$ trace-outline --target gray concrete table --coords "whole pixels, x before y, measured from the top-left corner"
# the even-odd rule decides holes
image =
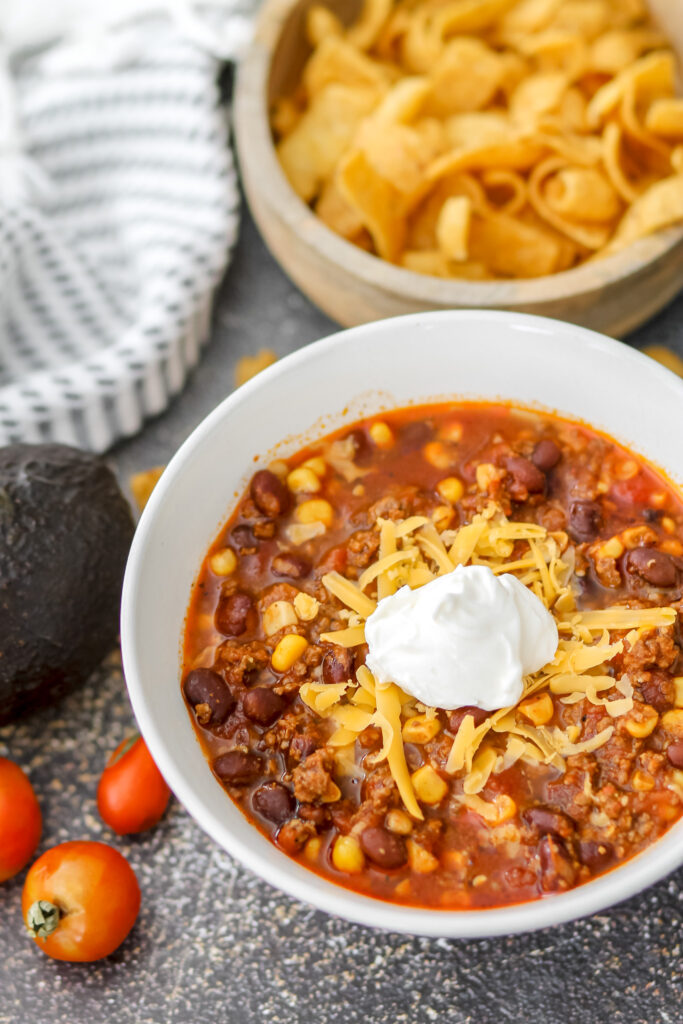
[[[440,1021],[450,1024],[679,1024],[683,1019],[683,871],[608,912],[569,925],[524,936],[482,941],[427,940],[371,931],[327,916],[274,890],[215,847],[176,802],[157,829],[134,839],[115,840],[99,821],[95,804],[96,783],[106,754],[131,730],[132,721],[118,660],[113,656],[86,687],[54,708],[0,731],[0,754],[9,754],[27,768],[41,799],[45,820],[42,849],[69,838],[102,838],[113,843],[130,859],[141,884],[143,900],[139,922],[124,945],[110,959],[92,966],[60,964],[46,959],[23,934],[19,903],[24,874],[0,888],[0,1024],[48,1021],[63,1024],[244,1024],[290,1022],[393,1024]],[[201,418],[232,389],[235,359],[266,345],[282,355],[329,332],[334,326],[302,297],[274,264],[246,216],[240,243],[217,305],[212,341],[185,391],[169,411],[112,454],[123,481],[139,469],[165,462]],[[683,354],[683,297],[630,340],[634,345],[665,342]],[[641,415],[652,415],[645,393]]]

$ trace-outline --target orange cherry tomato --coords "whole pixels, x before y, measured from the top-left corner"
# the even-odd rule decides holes
[[[109,955],[124,941],[135,923],[140,905],[140,891],[136,877],[128,862],[119,852],[103,843],[91,841],[71,841],[56,846],[45,852],[31,867],[26,878],[22,899],[23,917],[29,932],[41,950],[53,959],[71,961],[90,962]]]
[[[117,747],[104,770],[99,783],[97,795],[98,810],[104,822],[119,835],[141,832],[154,826],[164,814],[170,797],[170,790],[154,762],[143,739],[138,736],[125,741]]]
[[[0,883],[14,876],[28,863],[38,845],[42,829],[42,818],[40,808],[30,781],[21,768],[9,759],[0,758]]]

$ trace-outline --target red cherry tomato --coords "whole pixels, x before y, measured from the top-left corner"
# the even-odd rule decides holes
[[[30,860],[39,842],[42,829],[42,818],[39,805],[29,779],[20,767],[8,759],[0,758],[0,883],[16,875]]]
[[[170,791],[141,737],[132,737],[118,746],[105,767],[98,786],[97,799],[99,813],[107,825],[120,835],[141,832],[154,826],[164,814],[170,797]]]
[[[36,943],[45,954],[57,960],[90,962],[109,955],[122,943],[135,923],[140,905],[140,891],[135,874],[125,858],[117,851],[103,843],[90,841],[73,841],[61,844],[45,852],[31,867],[26,878],[22,899],[22,910],[25,923]]]

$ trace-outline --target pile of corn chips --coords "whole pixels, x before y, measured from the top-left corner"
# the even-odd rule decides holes
[[[329,8],[317,5],[308,9],[306,30],[313,49],[294,95],[278,100],[271,115],[280,162],[295,191],[334,232],[383,259],[424,274],[480,280],[535,277],[559,272],[626,246],[646,235],[683,220],[683,100],[675,94],[676,58],[641,0],[366,0],[357,21],[347,29]]]

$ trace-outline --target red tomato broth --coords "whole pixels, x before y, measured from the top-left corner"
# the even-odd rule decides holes
[[[462,780],[444,773],[445,755],[454,738],[447,713],[439,712],[441,732],[422,749],[407,743],[408,769],[430,762],[449,784],[449,796],[436,807],[422,806],[426,821],[415,825],[411,839],[440,863],[423,873],[407,866],[385,870],[366,857],[364,869],[355,875],[336,870],[331,858],[333,844],[367,803],[360,780],[332,773],[341,797],[331,803],[311,801],[325,820],[314,828],[305,821],[307,846],[295,849],[282,831],[291,819],[275,823],[253,807],[253,795],[266,781],[290,788],[292,819],[299,820],[303,803],[291,795],[292,772],[307,759],[293,761],[286,733],[276,734],[280,721],[297,714],[308,722],[310,715],[293,688],[283,699],[282,713],[268,726],[244,715],[243,700],[249,690],[276,687],[287,674],[273,672],[267,658],[281,634],[266,637],[260,615],[252,606],[244,632],[235,637],[220,633],[213,622],[220,604],[233,589],[257,599],[276,584],[321,594],[320,574],[331,569],[358,577],[364,552],[350,555],[349,538],[371,528],[367,509],[386,498],[427,515],[447,504],[434,489],[444,477],[457,476],[464,485],[464,497],[453,506],[457,523],[468,522],[483,497],[477,487],[476,465],[504,460],[509,453],[527,456],[539,440],[552,438],[563,451],[559,465],[546,471],[546,494],[510,499],[506,475],[502,489],[510,519],[525,521],[547,520],[553,530],[566,530],[573,501],[598,502],[601,519],[592,541],[572,541],[584,563],[579,608],[604,607],[625,600],[667,605],[681,598],[681,576],[678,568],[676,587],[655,591],[640,578],[621,566],[622,585],[605,587],[587,550],[593,545],[639,525],[651,531],[652,546],[683,550],[683,502],[674,487],[640,458],[587,426],[500,405],[476,404],[422,406],[392,411],[348,425],[286,460],[289,470],[318,455],[326,456],[331,443],[360,430],[364,441],[354,460],[364,475],[351,482],[328,466],[319,492],[294,496],[289,510],[274,518],[263,516],[247,492],[209,551],[192,594],[185,635],[183,679],[196,667],[216,668],[232,694],[234,707],[223,723],[202,722],[192,715],[201,745],[210,763],[235,748],[259,754],[264,771],[246,783],[226,784],[226,790],[254,825],[308,868],[347,887],[381,899],[421,906],[463,909],[519,903],[581,883],[637,853],[664,832],[682,814],[681,797],[670,785],[675,766],[665,753],[677,740],[659,726],[641,741],[627,735],[601,765],[595,754],[583,755],[594,778],[590,788],[600,793],[599,813],[613,816],[602,830],[574,819],[567,809],[581,813],[581,761],[564,770],[520,761],[489,779],[479,796],[491,801],[498,792],[514,799],[518,811],[511,820],[492,827],[467,807],[454,812],[449,801],[462,790]],[[298,502],[312,498],[329,500],[335,512],[334,523],[321,535],[299,547],[285,543],[286,552],[304,553],[313,568],[300,579],[276,575],[270,570]],[[659,703],[668,709],[676,664],[649,666],[646,660],[641,675],[647,693],[660,686]],[[587,703],[567,706],[554,698],[551,725],[589,724],[602,710]],[[567,838],[528,824],[522,813],[541,806],[569,819],[560,826],[575,829]],[[232,662],[219,661],[221,645],[233,659],[247,644],[252,644],[260,660],[238,679]],[[210,558],[228,546],[235,551],[237,566],[227,578],[211,572]],[[308,658],[332,648],[318,642],[319,624],[315,621],[291,627],[309,638]],[[381,449],[370,440],[368,428],[377,421],[389,425],[395,440]],[[440,467],[425,459],[425,444],[442,443],[449,463]],[[636,771],[643,773],[643,757],[650,766],[647,791],[633,786]],[[331,730],[329,721],[317,722],[316,742],[320,750]],[[272,536],[253,536],[253,527],[264,520],[275,523]],[[320,661],[307,667],[301,681],[320,678]],[[457,443],[443,436],[454,423],[463,429]],[[235,543],[243,526],[252,530],[248,542]],[[357,761],[380,744],[365,749],[356,742]],[[590,842],[608,851],[591,855]],[[637,685],[637,701],[648,703]],[[388,808],[401,807],[394,795]]]

